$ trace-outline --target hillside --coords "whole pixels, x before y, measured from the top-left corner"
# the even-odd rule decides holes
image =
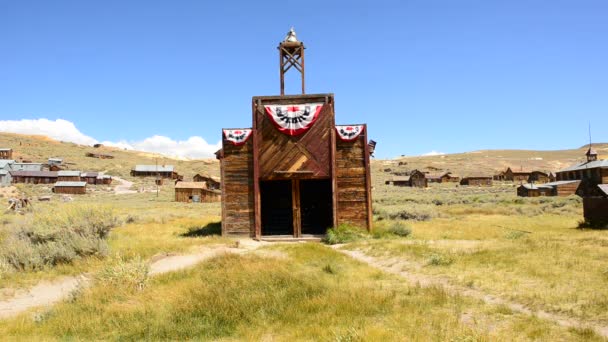
[[[135,164],[167,164],[175,165],[177,171],[189,181],[196,173],[205,172],[219,177],[219,163],[214,159],[192,160],[180,160],[151,153],[124,150],[108,147],[93,148],[89,146],[57,141],[46,137],[4,133],[0,133],[0,147],[13,147],[15,159],[31,160],[35,162],[45,162],[50,156],[63,158],[69,169],[85,171],[104,171],[112,175],[129,178],[129,172]],[[393,160],[372,160],[372,171],[376,181],[382,181],[396,172],[405,172],[415,169],[430,171],[450,171],[463,176],[475,173],[492,175],[509,167],[550,171],[554,172],[584,159],[584,155],[588,147],[584,146],[577,149],[548,151],[520,150],[482,150],[464,153],[433,156],[400,157]],[[84,156],[88,152],[93,152],[113,155],[115,159],[97,159]],[[608,156],[608,144],[594,144],[594,148],[599,152],[600,156]]]
[[[493,175],[509,167],[516,169],[528,169],[554,172],[576,163],[584,160],[588,145],[575,149],[547,151],[523,150],[482,150],[463,153],[431,156],[400,157],[393,160],[378,160],[372,163],[373,171],[383,179],[395,172],[402,172],[417,169],[425,171],[450,171],[461,176],[465,176],[473,174],[480,174]],[[608,156],[608,144],[592,144],[598,153],[600,158]]]
[[[129,174],[132,167],[137,164],[149,164],[154,165],[156,161],[160,165],[174,165],[178,173],[184,176],[184,180],[190,180],[195,174],[203,172],[219,177],[219,163],[214,159],[192,160],[179,160],[164,156],[151,153],[124,150],[103,146],[99,148],[67,142],[61,142],[42,136],[38,136],[4,133],[0,133],[0,146],[14,149],[13,158],[17,160],[30,160],[34,162],[46,162],[49,157],[63,158],[65,164],[70,170],[91,171],[103,171],[109,174],[126,178],[130,178]],[[115,159],[99,159],[84,156],[88,152],[99,153],[112,155]]]

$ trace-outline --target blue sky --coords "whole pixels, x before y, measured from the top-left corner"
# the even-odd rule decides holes
[[[594,141],[608,141],[608,25],[608,2],[603,0],[471,1],[248,1],[0,1],[0,124],[23,119],[61,119],[73,123],[78,131],[97,140],[137,142],[158,134],[174,141],[185,141],[190,137],[201,137],[211,145],[219,141],[222,127],[250,127],[251,121],[250,97],[279,93],[277,45],[292,25],[306,45],[307,93],[335,92],[337,123],[368,123],[370,137],[378,142],[378,158],[421,154],[435,150],[448,153],[482,149],[557,149],[578,147],[587,141],[587,124],[591,121]],[[288,92],[298,92],[296,81],[288,84]]]

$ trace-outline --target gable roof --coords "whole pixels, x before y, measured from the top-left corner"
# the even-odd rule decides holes
[[[4,159],[0,159],[0,169],[2,169],[6,167],[7,165],[15,163],[15,161],[13,160]]]
[[[174,166],[172,165],[136,165],[133,171],[140,172],[174,172]]]
[[[11,176],[16,177],[33,177],[52,178],[56,178],[57,176],[57,172],[55,171],[10,171]]]

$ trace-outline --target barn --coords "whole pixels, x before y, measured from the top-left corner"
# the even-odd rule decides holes
[[[58,171],[57,174],[58,178],[57,179],[58,182],[76,182],[81,181],[81,172],[79,171],[63,170],[65,171]]]
[[[185,182],[181,181],[176,183],[175,188],[175,201],[178,202],[194,203],[205,202],[219,202],[221,199],[221,192],[217,190],[208,189],[206,183],[202,182]]]
[[[492,177],[490,176],[476,175],[471,175],[473,176],[468,176],[461,179],[460,181],[460,185],[469,186],[492,186],[493,182],[492,181]]]
[[[54,184],[53,192],[60,194],[86,194],[86,187],[87,183],[83,181],[59,181]]]
[[[222,199],[222,235],[247,235],[260,239],[271,238],[316,238],[325,234],[328,228],[347,223],[369,231],[372,227],[369,149],[366,124],[335,126],[335,109],[334,93],[304,94],[304,44],[295,38],[295,32],[291,31],[279,47],[280,59],[281,95],[252,97],[252,127],[241,129],[224,129],[222,133],[222,151],[217,155],[220,159]],[[292,66],[301,73],[302,95],[284,95],[284,73]]]
[[[194,183],[195,182],[204,182],[207,184],[207,188],[210,189],[220,189],[221,184],[221,180],[217,177],[211,176],[207,174],[196,174],[193,178]]]
[[[411,187],[417,187],[424,188],[428,187],[428,179],[426,178],[426,174],[418,170],[413,170],[410,174],[409,178]]]
[[[0,148],[0,159],[7,160],[12,160],[13,152],[14,151],[10,148]]]

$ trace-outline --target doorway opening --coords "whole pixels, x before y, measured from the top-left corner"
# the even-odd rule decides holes
[[[261,235],[294,235],[293,224],[292,191],[292,185],[291,180],[279,180],[275,181],[260,181],[261,212]]]
[[[326,234],[328,228],[332,227],[333,223],[332,188],[331,181],[327,179],[322,180],[300,180],[300,196],[301,218],[301,234],[321,235]]]

